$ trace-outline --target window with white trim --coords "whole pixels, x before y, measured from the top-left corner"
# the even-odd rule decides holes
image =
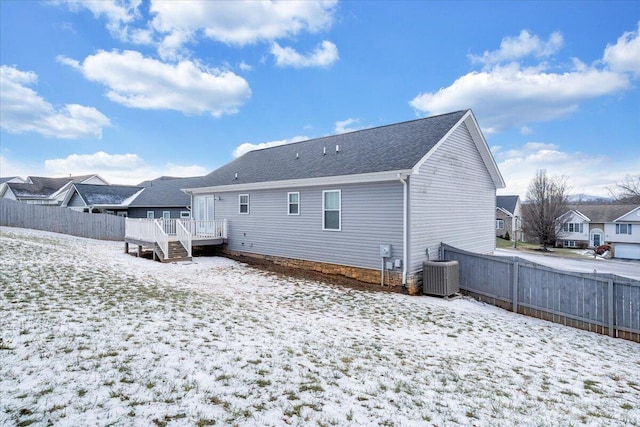
[[[341,231],[341,190],[323,190],[323,230],[336,231]]]
[[[239,197],[239,213],[242,214],[249,214],[249,194],[240,194]]]
[[[632,233],[632,224],[616,224],[616,234],[624,234],[631,235]]]
[[[180,218],[185,219],[191,218],[191,212],[189,211],[181,211],[180,214]]]
[[[583,233],[583,223],[565,223],[563,226],[563,230],[564,232],[575,233]]]
[[[500,230],[505,228],[504,224],[504,220],[502,219],[496,219],[496,229],[500,229]]]
[[[147,219],[154,219],[154,211],[147,211],[147,216],[146,214]]]
[[[576,241],[572,240],[566,240],[564,246],[567,247],[574,248],[578,245],[576,245]]]
[[[169,220],[171,217],[170,211],[163,211],[163,216],[162,214],[163,220]]]
[[[288,215],[299,215],[300,213],[300,193],[298,192],[289,192],[287,198],[288,196]]]

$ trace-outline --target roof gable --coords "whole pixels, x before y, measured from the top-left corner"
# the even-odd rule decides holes
[[[216,186],[339,176],[403,170],[410,170],[464,117],[467,111],[458,111],[452,113],[358,131],[309,140],[248,152],[239,158],[205,176],[203,180],[203,186]]]
[[[512,215],[514,214],[516,209],[519,198],[519,195],[505,195],[501,196],[496,196],[496,207],[502,209]]]
[[[589,222],[594,223],[606,223],[613,222],[617,219],[628,213],[639,205],[619,204],[568,204],[569,209],[577,212],[586,217]]]
[[[640,221],[640,206],[638,206],[627,213],[614,220],[614,222],[619,222],[636,221]]]

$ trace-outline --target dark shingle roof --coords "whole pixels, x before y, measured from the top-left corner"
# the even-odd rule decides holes
[[[23,183],[7,183],[17,198],[48,198],[63,187],[70,182],[79,183],[94,176],[95,175],[85,175],[83,176],[76,176],[57,178],[30,176],[27,178],[31,182]]]
[[[496,196],[496,206],[505,210],[512,214],[515,212],[516,207],[519,196],[517,195],[506,195],[502,196]]]
[[[214,186],[336,176],[411,169],[425,156],[469,110],[465,110],[446,114],[390,125],[283,145],[249,152],[205,176],[200,186]],[[326,147],[326,156],[322,153]],[[338,145],[339,152],[335,153]]]
[[[638,207],[638,204],[571,204],[568,209],[576,210],[589,218],[592,223],[600,223],[611,222]]]
[[[119,205],[138,192],[144,187],[116,185],[104,185],[82,184],[74,184],[75,188],[87,205],[91,206],[102,205]]]
[[[169,179],[161,177],[155,180],[142,182],[145,189],[130,205],[130,207],[152,207],[163,206],[168,207],[172,206],[177,207],[185,207],[191,204],[190,196],[185,193],[180,189],[199,186],[204,177],[177,178]]]

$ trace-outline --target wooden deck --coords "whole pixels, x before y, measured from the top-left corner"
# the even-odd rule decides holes
[[[153,253],[153,258],[162,262],[172,262],[192,259],[193,246],[213,246],[225,244],[227,237],[227,220],[217,221],[197,221],[189,219],[175,219],[171,220],[157,219],[135,219],[127,218],[125,226],[125,253],[129,253],[129,245],[137,245],[137,256],[142,256],[144,248],[152,249]]]

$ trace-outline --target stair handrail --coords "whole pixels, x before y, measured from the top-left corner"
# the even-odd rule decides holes
[[[192,235],[189,229],[185,225],[182,220],[178,219],[176,222],[176,232],[178,239],[187,252],[187,255],[190,259],[192,256]]]
[[[154,240],[158,245],[162,251],[165,259],[168,258],[168,241],[169,241],[167,232],[165,233],[163,225],[161,224],[161,220],[154,220],[156,225],[154,235]]]

